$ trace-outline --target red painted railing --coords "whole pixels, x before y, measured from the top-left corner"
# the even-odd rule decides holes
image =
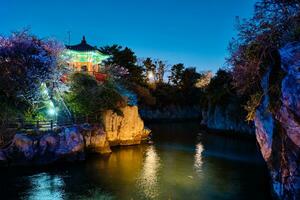
[[[106,79],[107,81],[108,76],[107,74],[99,72],[91,71],[86,71],[88,72],[84,72],[82,73],[87,73],[92,76],[94,76],[97,81],[104,82]],[[64,76],[63,74],[60,80],[64,83],[68,82],[69,78],[68,79],[68,75],[64,74]]]

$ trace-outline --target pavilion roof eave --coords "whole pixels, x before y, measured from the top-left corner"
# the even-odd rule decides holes
[[[97,64],[98,64],[107,59],[111,57],[110,55],[106,55],[102,53],[98,50],[84,51],[78,51],[69,49],[65,49],[64,53],[63,54],[64,58],[72,62],[91,62]]]

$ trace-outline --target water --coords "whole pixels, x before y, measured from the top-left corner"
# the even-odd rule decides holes
[[[153,131],[153,145],[143,145],[115,148],[110,156],[93,156],[84,162],[39,169],[23,168],[0,169],[0,199],[31,199],[35,200],[54,199],[155,199],[191,199],[211,200],[226,199],[230,200],[251,199],[270,199],[269,181],[266,168],[253,140],[237,139],[219,136],[218,134],[208,134],[195,123],[188,123],[170,124],[149,124]]]

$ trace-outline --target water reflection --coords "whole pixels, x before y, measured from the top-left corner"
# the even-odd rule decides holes
[[[138,181],[141,188],[141,189],[146,197],[152,199],[158,196],[159,192],[158,181],[158,173],[160,166],[160,159],[158,155],[154,146],[149,146],[146,151],[145,159],[140,177]]]
[[[42,173],[28,177],[29,180],[32,187],[30,191],[27,195],[26,199],[33,200],[39,200],[44,199],[42,200],[59,199],[57,200],[65,198],[64,197],[64,188],[65,184],[61,176],[55,175],[54,176],[47,173]]]
[[[198,173],[202,172],[202,166],[203,162],[202,157],[202,153],[204,149],[202,143],[198,143],[196,146],[194,158],[195,159],[194,163],[194,167],[197,173],[198,171]]]
[[[0,169],[0,187],[1,199],[73,199],[77,200],[86,199],[120,199],[124,200],[155,199],[203,199],[207,200],[226,199],[234,200],[249,199],[265,200],[269,198],[268,175],[265,166],[255,161],[258,157],[255,144],[250,141],[221,137],[217,135],[203,133],[198,124],[177,124],[160,124],[150,127],[153,131],[153,145],[142,145],[114,148],[112,154],[105,156],[90,156],[86,162],[68,165],[56,166],[54,168],[38,170],[12,169]]]

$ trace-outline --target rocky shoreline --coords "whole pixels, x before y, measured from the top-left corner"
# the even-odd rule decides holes
[[[239,133],[243,135],[255,136],[255,128],[253,123],[247,123],[244,119],[246,118],[240,113],[244,113],[241,109],[238,104],[237,104],[232,103],[225,106],[215,105],[216,106],[209,105],[208,108],[207,108],[202,111],[202,117],[201,124],[205,126],[210,129],[214,130],[232,132]]]
[[[16,133],[10,144],[0,150],[0,163],[4,165],[43,165],[64,161],[77,161],[84,160],[87,154],[91,153],[106,154],[111,152],[111,146],[122,145],[130,145],[139,144],[149,136],[150,130],[144,127],[144,124],[139,115],[137,106],[126,106],[128,107],[122,108],[123,116],[119,116],[111,111],[108,111],[103,114],[103,127],[99,124],[92,124],[75,125],[68,127],[62,127],[54,132],[47,132],[35,135],[32,135],[20,132]]]

